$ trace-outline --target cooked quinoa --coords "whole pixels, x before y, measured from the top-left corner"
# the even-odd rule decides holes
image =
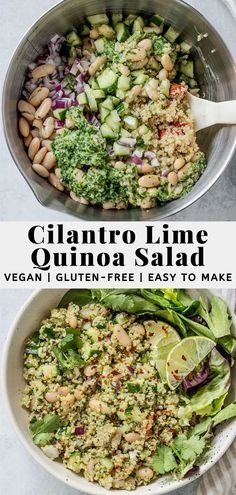
[[[148,209],[183,196],[189,193],[206,168],[206,160],[196,141],[193,118],[189,104],[187,92],[198,95],[199,91],[190,45],[181,39],[181,34],[172,26],[166,26],[164,18],[157,14],[150,16],[114,14],[99,14],[88,18],[75,29],[66,35],[55,35],[46,49],[29,67],[23,91],[22,100],[17,104],[20,113],[19,126],[34,171],[46,179],[59,191],[68,193],[73,201],[86,205],[99,205],[106,209],[123,209],[134,207]]]
[[[181,402],[180,396],[169,388],[166,382],[160,379],[154,363],[150,357],[153,320],[128,314],[112,312],[101,304],[90,304],[80,307],[70,302],[68,308],[53,309],[49,318],[43,321],[39,329],[25,342],[24,361],[24,376],[26,383],[22,403],[29,411],[29,424],[34,441],[49,458],[62,461],[65,466],[75,472],[84,476],[88,481],[95,482],[106,488],[123,488],[129,491],[140,485],[147,484],[158,478],[151,464],[158,446],[169,446],[177,435],[188,430],[190,426],[181,426],[178,413]],[[50,424],[49,429],[41,430],[43,424]],[[167,324],[163,323],[164,330]]]

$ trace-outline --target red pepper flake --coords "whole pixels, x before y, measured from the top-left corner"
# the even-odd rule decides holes
[[[176,373],[172,373],[172,374],[176,381],[177,379],[179,382],[180,378],[179,374]]]
[[[187,361],[187,359],[183,354],[182,356],[182,360]]]
[[[114,370],[110,373],[114,376],[121,374],[116,370]]]
[[[98,341],[102,341],[104,339],[100,336],[98,336]]]
[[[184,122],[180,122],[178,121],[173,124],[174,127],[183,127],[187,125],[188,124]]]
[[[149,336],[153,336],[154,334],[154,332],[150,333],[149,332]]]
[[[134,368],[131,366],[127,366],[128,371],[132,374],[134,373]]]
[[[159,129],[159,139],[162,139],[166,133],[166,129]]]
[[[181,95],[182,96],[185,92],[185,87],[181,84],[171,84],[170,91],[170,95],[173,96]]]

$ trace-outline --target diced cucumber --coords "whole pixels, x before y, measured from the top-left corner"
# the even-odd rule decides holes
[[[103,108],[105,108],[109,110],[110,111],[112,111],[114,107],[112,97],[110,96],[106,98],[102,104]]]
[[[131,133],[125,129],[123,128],[121,128],[120,131],[120,136],[123,137],[131,137]]]
[[[138,121],[137,117],[130,115],[128,115],[124,117],[123,120],[126,126],[130,129],[135,130],[138,126]]]
[[[131,149],[129,147],[120,145],[121,144],[115,143],[114,142],[113,148],[114,154],[117,156],[129,156],[131,153]]]
[[[101,24],[109,24],[109,19],[107,15],[105,14],[97,14],[99,15],[87,16],[87,18],[88,22],[93,26]]]
[[[95,40],[94,44],[95,44],[96,51],[100,54],[104,53],[105,47],[105,45],[104,38],[97,38],[99,39]]]
[[[170,91],[170,81],[167,79],[163,80],[162,79],[160,86],[160,90],[163,95],[167,97],[169,97]]]
[[[124,42],[130,36],[129,29],[127,25],[121,22],[118,22],[115,27],[116,34],[117,36],[117,40],[120,42]]]
[[[107,469],[107,470],[111,470],[112,469],[114,465],[111,459],[107,458],[100,458],[100,463],[102,466],[103,467]]]
[[[174,43],[180,34],[181,33],[177,31],[174,27],[170,26],[166,32],[164,36],[170,43]]]
[[[66,111],[67,113],[68,108],[64,108],[66,109],[57,109],[53,111],[53,114],[56,119],[61,120],[65,120],[66,116]]]
[[[80,105],[86,105],[88,102],[87,97],[85,93],[85,92],[82,93],[77,96],[77,99]]]
[[[107,123],[103,123],[100,128],[101,133],[104,138],[109,139],[116,139],[117,137],[116,132],[109,127]]]
[[[91,80],[91,85],[92,89],[99,89],[99,88],[96,78],[93,77]]]
[[[102,123],[105,122],[106,117],[109,115],[110,111],[107,109],[101,106],[100,109],[100,118]]]
[[[91,111],[95,112],[99,109],[98,108],[97,102],[94,96],[94,90],[92,90],[88,84],[86,84],[84,85],[85,91],[85,93],[87,97],[89,108],[90,106]]]
[[[120,89],[117,89],[116,93],[116,97],[120,99],[121,100],[123,100],[126,96],[126,92]]]
[[[180,72],[188,77],[193,79],[194,77],[194,64],[193,60],[189,60],[187,61],[182,61],[180,67]]]
[[[134,21],[137,17],[136,15],[131,14],[127,16],[124,21],[126,25],[130,26],[131,25],[132,25]]]
[[[180,49],[182,54],[183,53],[185,54],[190,52],[191,48],[191,47],[186,41],[182,41],[180,44]]]
[[[162,69],[162,65],[153,57],[152,56],[149,60],[148,64],[148,68],[150,68],[158,72]]]
[[[158,14],[153,14],[150,19],[150,23],[152,23],[158,26],[161,26],[164,22],[165,19],[161,16]]]
[[[117,82],[118,89],[120,89],[124,91],[126,91],[130,89],[130,78],[129,76],[121,75],[118,79],[118,84]]]
[[[112,97],[112,101],[114,105],[115,106],[116,106],[120,103],[120,99],[118,97],[112,96],[111,99]]]
[[[81,46],[82,44],[81,38],[78,35],[75,31],[71,31],[71,32],[67,34],[66,39],[67,43],[68,43],[72,46]]]
[[[68,58],[71,56],[71,48],[72,48],[70,44],[66,42],[64,42],[61,47],[60,51],[60,55],[63,56],[64,56]]]
[[[118,14],[112,14],[112,23],[114,27],[118,24],[117,23],[121,22],[123,17],[122,13]]]
[[[134,21],[132,30],[133,34],[138,32],[141,33],[143,32],[144,22],[144,21],[140,15],[135,21]]]
[[[121,114],[121,116],[125,114],[125,112],[128,108],[128,104],[127,103],[123,101],[124,102],[119,103],[119,104],[116,108],[117,111],[120,116]]]
[[[79,25],[77,28],[78,33],[82,36],[86,36],[89,35],[90,31],[89,27],[85,24],[81,24],[83,25]]]
[[[148,78],[148,75],[147,75],[142,72],[143,73],[141,73],[135,78],[133,82],[134,82],[134,85],[138,85],[142,86],[143,85],[147,82]]]
[[[102,99],[106,97],[106,96],[103,90],[98,89],[94,89],[93,91],[93,95],[95,98],[96,99]]]
[[[115,110],[113,110],[107,117],[105,121],[105,122],[111,129],[115,131],[119,130],[120,126],[120,118],[118,112]]]
[[[111,70],[110,68],[106,68],[97,78],[98,86],[99,84],[100,89],[111,90],[112,88],[115,84],[118,78],[118,75]]]
[[[139,134],[140,135],[144,135],[148,133],[150,129],[150,128],[144,124],[143,124],[138,128]]]

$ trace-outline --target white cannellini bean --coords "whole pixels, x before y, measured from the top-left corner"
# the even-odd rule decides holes
[[[118,341],[122,346],[127,348],[131,348],[132,344],[132,342],[129,336],[122,326],[120,324],[116,324],[113,329],[113,333]]]
[[[35,107],[37,107],[48,97],[49,93],[49,89],[45,87],[37,87],[31,94],[28,100],[30,104],[34,106]]]
[[[92,76],[97,72],[100,67],[106,63],[107,59],[107,57],[105,56],[98,56],[95,61],[91,64],[88,70],[90,75]]]
[[[164,80],[168,79],[168,72],[167,70],[163,68],[164,69],[161,69],[158,75],[158,76],[160,80]]]
[[[170,172],[168,175],[167,179],[168,178],[169,185],[170,184],[174,186],[176,185],[178,181],[178,177],[176,173],[174,172]]]
[[[22,114],[22,118],[23,116],[27,121],[31,123],[31,121],[32,123],[34,119],[34,115],[30,113],[23,112]]]
[[[43,147],[46,147],[48,151],[52,151],[52,147],[51,144],[52,146],[52,141],[50,140],[45,140],[47,139],[41,141],[43,142],[41,143]]]
[[[45,398],[47,402],[52,403],[56,402],[58,400],[58,396],[57,392],[48,392],[45,394]]]
[[[24,139],[24,143],[26,147],[30,147],[29,146],[33,138],[32,134],[28,134],[30,135]]]
[[[42,64],[35,68],[32,72],[32,76],[34,79],[38,79],[44,77],[53,73],[55,69],[55,66],[51,64]]]
[[[149,188],[156,187],[160,184],[160,180],[158,176],[157,175],[153,175],[149,174],[143,176],[139,179],[138,183],[140,187]]]
[[[152,469],[147,467],[142,467],[144,468],[140,468],[137,472],[137,476],[142,479],[144,480],[148,480],[152,479],[153,475],[153,473]]]
[[[35,114],[35,110],[34,106],[27,102],[28,101],[23,100],[19,100],[18,103],[18,109],[21,113],[25,112],[33,115]]]
[[[47,148],[45,147],[40,148],[39,150],[34,157],[33,162],[33,163],[40,164],[43,160],[47,152]]]
[[[43,124],[42,131],[42,138],[47,140],[48,138],[52,137],[52,135],[54,131],[55,125],[55,121],[53,117],[47,117]]]
[[[42,163],[48,170],[50,170],[55,167],[56,163],[56,158],[53,152],[51,150],[50,152],[46,152],[45,156]]]
[[[51,445],[47,445],[43,447],[41,447],[41,449],[47,457],[53,460],[59,457],[59,452],[57,448],[55,446]]]
[[[151,39],[147,38],[144,39],[138,43],[138,47],[142,48],[146,51],[147,51],[151,50],[152,46],[152,42]]]
[[[46,98],[41,104],[37,110],[36,110],[35,114],[35,118],[38,119],[44,119],[47,115],[49,112],[51,108],[52,102],[51,98]]]
[[[179,170],[180,169],[185,165],[185,161],[183,157],[176,159],[174,163],[174,166],[175,170]]]
[[[25,138],[27,138],[29,136],[30,130],[29,124],[27,120],[23,117],[22,116],[19,120],[19,130],[21,135]]]
[[[127,442],[132,443],[138,441],[140,438],[140,434],[135,432],[129,432],[131,433],[127,433],[124,437]]]
[[[28,155],[31,160],[33,160],[34,157],[38,151],[40,147],[40,141],[38,137],[34,137],[31,142],[28,149]]]
[[[37,174],[44,178],[48,178],[49,176],[49,172],[42,164],[34,163],[33,162],[32,168]]]
[[[60,387],[58,390],[58,394],[61,396],[67,397],[66,396],[68,395],[70,391],[69,387],[65,386],[64,387]]]
[[[63,190],[64,192],[64,187],[62,183],[60,181],[56,176],[54,173],[50,173],[48,179],[48,180],[52,186],[56,188],[58,190],[62,192]]]
[[[164,69],[166,69],[168,72],[172,70],[174,66],[173,62],[169,54],[165,53],[167,54],[163,54],[161,58],[161,63]]]
[[[84,373],[86,377],[90,377],[95,375],[97,371],[97,367],[94,365],[89,365],[84,368]]]
[[[68,322],[70,327],[73,328],[77,328],[78,324],[78,321],[76,316],[72,316],[69,320]]]
[[[144,60],[146,57],[146,50],[143,48],[134,48],[136,49],[132,49],[129,53],[128,51],[126,58],[132,62],[138,62]]]

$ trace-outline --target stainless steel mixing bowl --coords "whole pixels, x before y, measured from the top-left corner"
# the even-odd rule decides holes
[[[210,100],[219,101],[236,99],[236,68],[229,52],[222,39],[206,19],[190,6],[178,0],[154,0],[150,3],[146,0],[67,0],[59,3],[44,14],[29,30],[19,44],[13,56],[6,76],[3,94],[3,116],[6,137],[10,151],[16,164],[23,175],[39,201],[45,206],[74,215],[85,220],[114,221],[130,221],[160,219],[180,211],[201,197],[215,182],[223,172],[230,160],[234,152],[236,144],[235,127],[215,127],[202,131],[198,136],[198,141],[201,148],[207,155],[208,163],[207,169],[190,194],[183,198],[147,211],[139,209],[121,210],[105,210],[90,206],[84,206],[74,202],[65,194],[58,192],[45,180],[36,175],[31,168],[31,163],[26,154],[22,140],[17,131],[17,117],[16,104],[20,96],[26,70],[29,63],[34,60],[55,33],[65,33],[80,22],[84,16],[107,11],[132,13],[141,12],[147,14],[156,12],[165,17],[167,21],[181,32],[181,37],[194,46],[193,51],[197,77],[201,87],[202,95]],[[199,33],[208,33],[208,37],[203,39],[198,44],[197,39]]]

